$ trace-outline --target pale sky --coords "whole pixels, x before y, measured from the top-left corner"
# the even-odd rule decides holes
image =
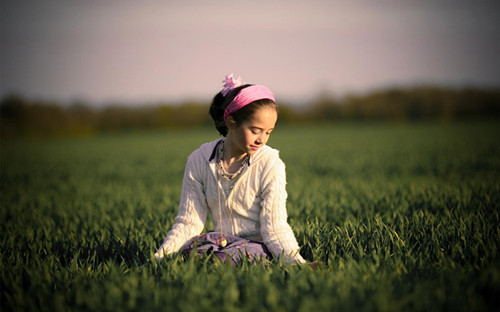
[[[321,92],[337,96],[352,92],[365,92],[390,86],[409,86],[419,84],[433,84],[451,86],[500,86],[500,6],[498,1],[440,0],[358,1],[322,0],[304,1],[290,0],[260,1],[218,0],[156,1],[108,0],[1,0],[1,55],[0,96],[15,93],[31,98],[64,101],[82,100],[94,104],[120,101],[139,104],[149,102],[194,99],[208,101],[219,91],[225,74],[241,75],[246,82],[267,85],[279,99],[296,102],[316,97]]]

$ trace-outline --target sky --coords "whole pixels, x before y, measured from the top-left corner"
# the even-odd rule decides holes
[[[264,84],[274,92],[278,100],[300,103],[324,94],[335,96],[366,92],[394,86],[435,85],[460,87],[469,86],[500,87],[500,6],[498,1],[440,0],[359,1],[321,0],[299,1],[295,0],[255,1],[223,0],[153,1],[113,0],[1,0],[0,96],[18,94],[28,98],[67,102],[80,101],[98,105],[113,102],[141,104],[155,102],[194,100],[209,101],[221,88],[224,75],[234,73],[248,83]]]

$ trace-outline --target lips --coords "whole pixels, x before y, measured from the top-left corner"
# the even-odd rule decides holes
[[[250,147],[253,151],[257,151],[259,148],[260,147],[256,146],[251,145]]]

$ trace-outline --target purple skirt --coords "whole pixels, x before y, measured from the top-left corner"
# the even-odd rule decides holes
[[[262,242],[254,241],[231,235],[224,234],[224,235],[219,232],[209,232],[195,237],[188,241],[182,251],[182,255],[190,255],[195,249],[197,254],[209,255],[213,255],[220,259],[223,262],[231,261],[232,265],[237,265],[245,258],[253,262],[260,259],[263,261],[272,259],[272,255],[267,248]],[[223,247],[225,238],[227,244]]]

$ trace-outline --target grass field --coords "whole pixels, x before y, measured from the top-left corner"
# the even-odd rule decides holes
[[[500,165],[499,122],[490,121],[469,123],[357,124],[279,126],[268,144],[279,149],[287,166],[289,219],[306,259],[324,262],[319,269],[287,266],[275,260],[268,267],[246,263],[235,269],[222,264],[174,257],[157,264],[152,255],[163,240],[175,217],[185,162],[188,154],[202,143],[216,138],[215,129],[199,129],[120,134],[105,134],[93,137],[1,141],[1,311],[77,311],[81,310],[108,311],[136,310],[149,311],[493,311],[500,307]]]

